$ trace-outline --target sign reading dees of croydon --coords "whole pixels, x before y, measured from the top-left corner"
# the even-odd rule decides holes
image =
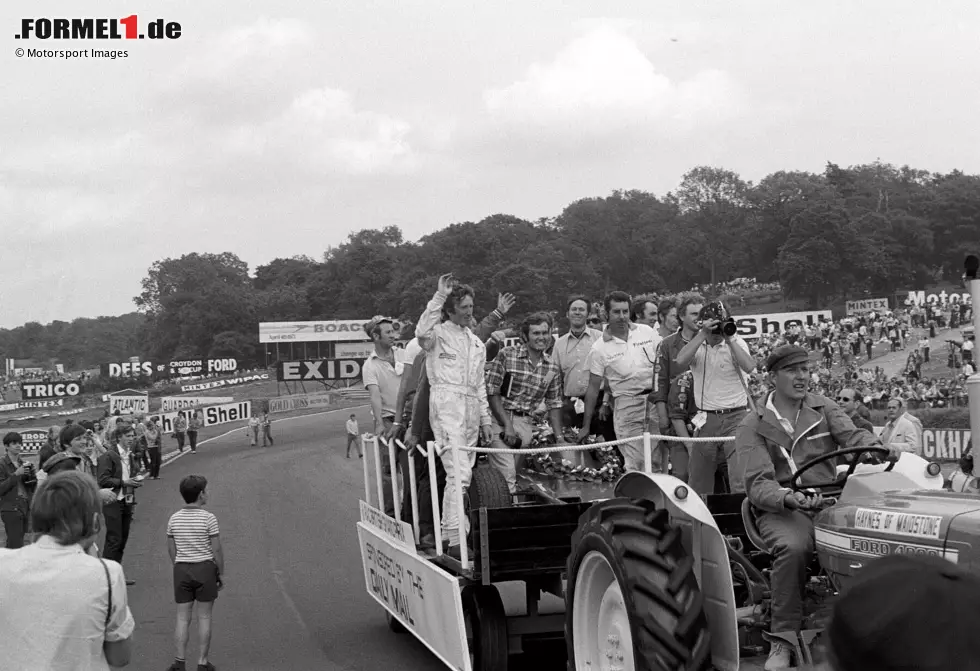
[[[350,342],[371,341],[364,330],[364,326],[369,319],[357,320],[314,321],[304,322],[264,322],[259,324],[259,343],[334,341],[335,342]]]
[[[155,364],[149,361],[137,362],[132,361],[100,364],[100,376],[113,378],[122,377],[187,377],[232,372],[238,369],[237,359],[232,358],[198,358],[194,359],[171,361],[165,364]]]
[[[887,298],[873,298],[869,299],[850,301],[846,301],[846,313],[849,315],[866,313],[867,312],[881,312],[888,311],[889,307]]]
[[[832,314],[830,310],[819,310],[815,311],[784,313],[763,314],[738,317],[734,317],[738,328],[738,335],[747,340],[758,338],[765,334],[784,333],[794,324],[798,324],[802,326],[818,324],[821,318],[826,321],[832,321]]]

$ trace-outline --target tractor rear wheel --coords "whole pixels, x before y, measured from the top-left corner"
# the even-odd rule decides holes
[[[566,635],[570,671],[609,671],[616,668],[639,671],[703,671],[710,668],[710,637],[701,594],[694,573],[692,560],[682,546],[680,528],[670,524],[667,510],[657,510],[651,502],[618,498],[598,503],[584,513],[572,538],[572,550],[568,563],[566,598]]]
[[[470,654],[471,668],[475,671],[507,671],[509,659],[509,645],[506,613],[499,592],[494,585],[474,585],[464,589],[461,595]]]

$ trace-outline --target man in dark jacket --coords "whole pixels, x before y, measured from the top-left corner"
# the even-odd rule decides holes
[[[30,505],[37,483],[36,475],[32,465],[23,461],[20,456],[23,445],[22,436],[16,432],[8,432],[3,439],[4,452],[0,458],[0,513],[6,537],[6,549],[17,549],[23,547],[25,535],[28,531]]]
[[[757,527],[774,558],[771,577],[772,597],[772,633],[779,634],[798,632],[801,628],[803,583],[814,547],[813,519],[805,513],[822,508],[822,498],[794,491],[788,486],[792,475],[803,465],[817,457],[848,447],[881,447],[880,441],[868,432],[857,428],[841,408],[828,398],[807,392],[810,379],[808,351],[801,347],[785,345],[774,350],[767,360],[768,377],[774,389],[756,412],[750,412],[738,428],[735,441],[739,460],[745,467],[745,490],[757,516]],[[773,645],[765,669],[769,671],[791,668],[791,648],[777,640]],[[836,465],[829,460],[805,473],[802,485],[831,482],[836,478]],[[897,458],[899,452],[892,450],[892,456]]]
[[[116,500],[103,506],[106,530],[104,557],[121,563],[129,535],[135,501],[134,489],[140,487],[142,483],[134,478],[137,470],[132,449],[136,441],[136,431],[132,424],[121,422],[116,424],[114,444],[97,460],[97,479],[100,488],[112,490]],[[127,580],[127,584],[134,584],[134,581]]]
[[[857,428],[865,430],[873,434],[875,433],[873,425],[860,411],[863,405],[857,393],[854,389],[848,388],[842,390],[838,396],[837,401],[841,408],[851,420]]]

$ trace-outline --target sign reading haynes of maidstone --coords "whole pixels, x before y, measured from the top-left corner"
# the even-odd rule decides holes
[[[77,381],[70,381],[66,382],[43,383],[39,382],[25,382],[21,383],[22,400],[30,400],[77,396],[81,393],[81,384]]]
[[[296,381],[300,382],[328,380],[350,380],[360,377],[364,359],[324,359],[320,360],[284,361],[277,362],[277,381]]]
[[[155,377],[184,377],[208,375],[235,371],[238,367],[237,360],[233,358],[225,358],[213,359],[201,358],[197,359],[171,361],[166,364],[154,364],[148,361],[136,362],[105,363],[100,365],[100,373],[102,377],[136,377],[140,376]]]
[[[745,339],[755,339],[764,334],[785,333],[794,323],[802,326],[818,324],[821,318],[828,322],[832,321],[832,314],[830,310],[818,310],[802,312],[763,314],[744,316],[734,316],[738,329],[738,335]]]
[[[888,311],[889,307],[887,298],[871,298],[873,299],[855,300],[846,302],[846,315],[860,314],[868,312],[881,312]]]
[[[321,321],[299,322],[264,322],[259,324],[259,343],[335,341],[336,342],[350,342],[371,341],[364,330],[364,326],[370,319]],[[395,330],[400,331],[400,324],[394,323]]]

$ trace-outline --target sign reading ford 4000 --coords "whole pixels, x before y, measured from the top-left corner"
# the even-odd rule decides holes
[[[295,342],[314,342],[319,341],[348,342],[371,341],[364,329],[364,325],[370,320],[366,319],[351,320],[292,322],[264,322],[259,324],[259,343]],[[397,325],[396,330],[401,327]]]
[[[833,320],[831,310],[816,310],[801,312],[764,314],[734,317],[738,328],[738,335],[745,339],[755,339],[767,334],[784,333],[794,324],[803,326],[818,324],[821,318],[828,322]]]

